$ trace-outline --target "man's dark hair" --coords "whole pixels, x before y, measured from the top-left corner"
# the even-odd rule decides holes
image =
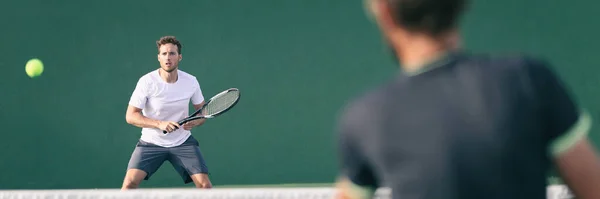
[[[391,8],[394,19],[397,24],[410,31],[420,32],[432,35],[433,36],[437,36],[453,28],[457,25],[460,16],[467,6],[468,0],[385,0]]]
[[[157,47],[160,51],[160,48],[162,45],[169,44],[169,43],[177,46],[178,54],[181,54],[182,47],[181,43],[177,40],[175,36],[163,36],[157,41],[156,42]]]

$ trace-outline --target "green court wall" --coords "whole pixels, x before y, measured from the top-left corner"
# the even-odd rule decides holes
[[[300,183],[331,183],[336,176],[336,159],[332,134],[338,111],[347,99],[390,78],[398,71],[376,28],[365,15],[361,1],[333,0],[284,1],[280,0],[238,1],[82,1],[70,0],[58,1],[22,0],[2,2],[0,8],[0,76],[0,147],[0,189],[40,189],[117,188],[121,185],[129,157],[140,134],[140,129],[125,123],[125,112],[130,95],[139,77],[158,67],[155,40],[164,35],[176,35],[184,44],[180,69],[197,76],[206,98],[228,87],[238,87],[242,92],[242,100],[232,111],[193,130],[207,161],[214,185]],[[598,119],[597,89],[600,58],[597,51],[600,22],[595,19],[594,1],[505,0],[501,1],[476,1],[463,22],[464,45],[475,51],[506,52],[524,52],[547,58],[572,90],[580,105]],[[168,162],[141,187],[186,187]],[[29,58],[40,58],[45,64],[44,75],[33,80],[25,75],[24,64]],[[591,135],[595,143],[599,143],[598,128],[594,128]]]

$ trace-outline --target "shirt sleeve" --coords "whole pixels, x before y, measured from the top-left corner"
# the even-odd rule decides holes
[[[552,70],[548,64],[539,60],[530,60],[530,73],[536,90],[538,103],[541,105],[541,112],[542,124],[546,127],[544,132],[547,139],[550,143],[550,150],[553,155],[557,155],[563,152],[573,145],[582,138],[586,136],[591,126],[591,120],[586,112],[579,109],[576,103],[573,99],[566,86]]]
[[[365,149],[362,148],[357,137],[361,134],[365,135],[369,132],[363,132],[362,128],[356,128],[362,126],[357,122],[358,114],[351,111],[342,115],[337,127],[338,155],[340,163],[341,176],[346,178],[351,181],[355,185],[365,188],[374,189],[378,188],[378,183],[373,171],[373,169],[370,165],[368,160],[364,153]]]
[[[204,96],[203,96],[201,88],[198,82],[196,80],[196,87],[191,99],[193,104],[195,105],[199,104],[204,101]]]
[[[147,85],[143,78],[140,78],[137,83],[135,88],[131,96],[129,101],[129,105],[142,109],[144,108],[147,100]]]

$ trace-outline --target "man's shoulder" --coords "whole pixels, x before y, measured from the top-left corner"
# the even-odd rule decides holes
[[[139,77],[138,82],[143,83],[148,83],[155,80],[154,76],[157,76],[158,73],[157,70],[153,70],[148,72]]]
[[[350,97],[342,107],[341,116],[342,120],[353,120],[350,118],[371,117],[375,117],[378,115],[373,113],[380,110],[383,105],[386,98],[386,94],[389,90],[391,85],[389,82],[363,91],[357,94]]]
[[[528,71],[534,69],[537,67],[543,67],[547,66],[547,61],[540,57],[523,53],[481,53],[477,54],[467,54],[462,57],[460,63],[470,65],[481,67],[485,69],[493,70],[495,72],[519,72]]]
[[[349,100],[349,105],[358,106],[362,106],[370,104],[379,104],[380,101],[384,99],[385,92],[389,86],[390,85],[386,83],[377,87],[372,88],[361,93],[351,98],[350,102]]]
[[[193,75],[187,72],[180,70],[178,70],[178,76],[179,74],[180,78],[185,79],[196,81],[197,80],[196,76]]]
[[[149,83],[157,81],[161,80],[160,79],[160,77],[156,69],[146,73],[141,76],[138,81],[144,83]],[[197,78],[193,75],[181,70],[178,70],[178,78],[181,80],[186,81],[190,81],[197,82]]]

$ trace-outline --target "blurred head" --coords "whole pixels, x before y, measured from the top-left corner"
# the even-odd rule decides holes
[[[366,8],[369,14],[375,20],[386,40],[398,50],[398,46],[406,43],[410,43],[409,39],[420,38],[426,38],[441,42],[453,43],[457,43],[458,36],[456,34],[459,19],[465,8],[468,0],[364,0]]]
[[[161,69],[167,72],[175,71],[178,67],[178,62],[182,60],[181,51],[181,45],[179,41],[173,36],[165,36],[156,41],[158,52],[158,60],[160,64]]]

